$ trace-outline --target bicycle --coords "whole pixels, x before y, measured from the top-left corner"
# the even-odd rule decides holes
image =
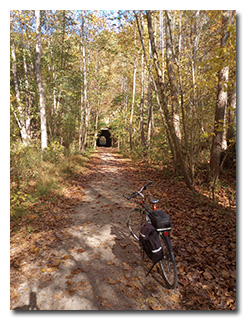
[[[157,208],[157,204],[159,201],[159,199],[154,199],[153,197],[149,197],[149,202],[154,206],[152,211],[145,202],[145,197],[141,191],[146,190],[149,185],[153,183],[150,181],[145,185],[138,191],[133,193],[129,196],[122,195],[128,200],[130,200],[135,197],[140,196],[142,201],[140,201],[141,207],[137,207],[129,210],[127,214],[126,224],[131,234],[135,240],[139,242],[139,235],[140,229],[143,224],[147,222],[152,224],[151,217],[154,212],[158,213]],[[155,224],[155,227],[159,235],[163,252],[163,260],[159,261],[160,273],[166,284],[167,288],[171,289],[175,289],[177,285],[177,271],[175,259],[170,240],[171,225],[167,227],[158,229]],[[146,278],[150,272],[154,266],[154,264],[146,275]],[[144,252],[140,245],[140,248],[144,257]]]

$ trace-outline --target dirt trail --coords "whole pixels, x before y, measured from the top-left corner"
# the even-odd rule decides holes
[[[22,275],[18,285],[14,292],[11,304],[11,309],[28,310],[144,310],[154,309],[161,310],[180,309],[177,304],[178,290],[167,290],[157,282],[153,276],[145,277],[145,273],[140,256],[138,247],[131,238],[127,229],[125,222],[127,208],[132,205],[122,197],[123,192],[134,191],[134,182],[129,175],[128,160],[121,157],[113,148],[99,148],[90,161],[91,169],[81,192],[81,200],[70,214],[70,223],[62,230],[54,230],[55,237],[40,255],[38,259],[32,259],[22,266]]]

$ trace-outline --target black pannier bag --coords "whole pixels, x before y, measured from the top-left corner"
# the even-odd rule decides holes
[[[163,211],[161,210],[152,210],[150,214],[149,215],[151,222],[158,232],[159,231],[170,231],[171,229],[171,225],[170,216]]]
[[[155,264],[159,261],[163,259],[163,252],[159,236],[156,230],[151,223],[146,223],[141,227],[140,232],[139,240],[141,245],[142,245],[144,251],[153,262]]]

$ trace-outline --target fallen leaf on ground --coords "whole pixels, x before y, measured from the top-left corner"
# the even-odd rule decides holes
[[[81,248],[77,250],[78,253],[82,253],[86,251],[85,250]]]
[[[115,284],[119,282],[120,281],[110,278],[108,278],[108,283],[113,284]]]
[[[211,280],[213,278],[212,274],[207,271],[206,270],[203,274],[204,278],[207,280]]]
[[[58,271],[58,268],[56,267],[50,267],[52,268],[47,268],[47,272],[54,272]]]
[[[172,301],[176,302],[176,303],[180,301],[180,295],[178,294],[173,294],[170,296],[169,297]]]

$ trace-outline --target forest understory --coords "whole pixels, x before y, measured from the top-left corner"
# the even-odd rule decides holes
[[[226,203],[224,194],[220,194],[214,203],[202,188],[197,188],[196,192],[190,191],[182,180],[177,181],[169,172],[155,168],[147,168],[145,163],[137,163],[123,156],[115,148],[98,148],[96,152],[64,181],[62,195],[54,202],[46,200],[31,207],[20,220],[11,221],[11,309],[20,310],[236,310],[236,211],[234,202]],[[127,209],[136,204],[127,202],[121,193],[134,191],[143,185],[148,178],[154,182],[149,191],[149,195],[160,198],[160,207],[170,214],[172,223],[171,239],[178,269],[178,285],[176,290],[168,290],[155,279],[154,270],[147,279],[138,247],[131,238],[125,223]]]

